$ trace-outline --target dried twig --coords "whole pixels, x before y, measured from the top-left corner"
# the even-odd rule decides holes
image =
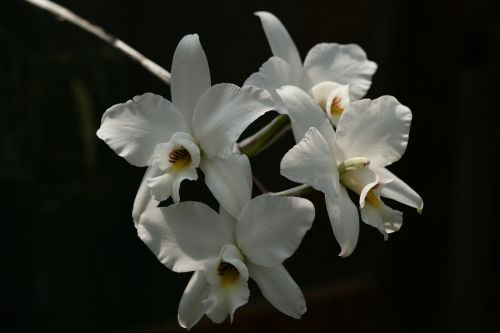
[[[138,62],[151,73],[169,85],[171,76],[169,72],[134,49],[130,46],[114,36],[108,33],[100,27],[80,17],[66,8],[48,0],[25,0],[26,2],[45,10],[55,15],[60,19],[65,20],[94,35],[116,48],[133,60]]]

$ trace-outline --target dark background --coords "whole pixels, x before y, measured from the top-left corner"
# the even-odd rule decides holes
[[[298,251],[286,264],[307,297],[309,312],[299,321],[288,318],[263,301],[258,291],[253,288],[250,303],[237,311],[234,324],[214,325],[205,320],[192,330],[276,331],[388,332],[494,332],[498,327],[495,308],[498,303],[498,227],[500,132],[497,127],[499,64],[499,2],[483,0],[465,1],[399,1],[395,0],[323,1],[216,1],[195,3],[190,1],[57,1],[111,32],[169,70],[176,43],[186,34],[198,32],[209,61],[213,83],[230,82],[240,84],[271,55],[259,21],[252,13],[257,10],[270,10],[284,22],[303,57],[316,42],[358,43],[379,66],[367,97],[374,98],[384,94],[393,95],[413,110],[413,122],[407,154],[390,168],[423,196],[426,205],[422,216],[412,209],[395,204],[405,215],[403,228],[385,242],[375,229],[362,224],[359,246],[349,259],[337,258],[339,250],[326,217],[321,194],[310,196],[317,206],[317,220]],[[169,87],[107,44],[67,23],[56,21],[51,15],[24,2],[2,0],[0,4],[0,191],[2,209],[0,323],[2,332],[160,332],[177,331],[177,306],[190,274],[176,274],[163,267],[138,238],[130,217],[133,200],[144,171],[129,165],[95,136],[103,112],[110,106],[149,91],[169,97]],[[273,192],[292,185],[279,175],[279,161],[294,141],[289,135],[270,150],[251,160],[255,175]],[[186,183],[182,195],[188,198],[207,190],[199,184]],[[267,114],[253,129],[273,118]]]

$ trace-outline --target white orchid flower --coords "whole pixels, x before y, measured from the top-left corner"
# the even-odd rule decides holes
[[[250,176],[250,166],[247,157],[232,152],[236,141],[245,128],[257,118],[274,107],[270,94],[262,89],[250,86],[240,88],[232,84],[219,84],[211,86],[210,73],[206,57],[197,34],[185,36],[179,43],[174,53],[171,77],[171,87],[172,103],[160,96],[149,93],[139,96],[125,103],[114,105],[103,114],[101,126],[97,132],[98,137],[105,141],[114,151],[134,166],[149,167],[138,191],[133,210],[133,215],[136,225],[141,213],[146,209],[170,197],[177,203],[180,199],[179,190],[181,182],[186,179],[196,180],[198,166],[204,172],[206,184],[220,204],[235,217],[245,204],[248,188],[241,184]]]
[[[150,209],[142,214],[138,228],[138,235],[163,264],[175,272],[195,271],[185,290],[179,305],[178,319],[181,326],[188,329],[194,326],[205,313],[213,322],[220,323],[229,315],[232,321],[235,310],[248,302],[249,294],[248,279],[252,278],[257,284],[265,298],[280,311],[294,318],[299,318],[307,310],[303,294],[283,265],[283,261],[294,253],[314,219],[314,207],[310,201],[302,198],[261,195],[248,202],[236,219],[223,210],[218,214],[203,203],[195,202],[183,202],[166,207]]]
[[[334,125],[336,125],[342,113],[350,102],[362,98],[366,93],[371,85],[371,78],[378,66],[373,62],[368,60],[366,54],[359,45],[353,44],[321,43],[314,46],[308,53],[303,64],[297,48],[286,29],[277,17],[268,12],[257,12],[256,14],[260,19],[273,55],[270,59],[263,64],[259,71],[251,75],[244,84],[257,86],[267,90],[273,95],[279,112],[286,113],[286,108],[281,102],[275,90],[285,85],[292,85],[300,88],[309,93],[329,116]],[[295,133],[294,122],[292,126]]]
[[[300,119],[297,134],[304,138],[283,157],[281,164],[281,174],[293,181],[307,184],[320,191],[324,192],[327,208],[334,234],[341,248],[340,256],[344,257],[351,254],[357,243],[359,231],[359,216],[355,205],[348,196],[347,189],[359,195],[359,204],[362,221],[376,228],[387,238],[389,233],[399,230],[402,224],[402,213],[387,207],[380,197],[387,197],[420,210],[423,208],[423,201],[417,193],[385,167],[400,159],[406,149],[412,115],[410,109],[400,104],[393,96],[383,96],[373,101],[368,99],[352,102],[344,112],[338,123],[336,132],[313,99],[303,91],[293,86],[285,86],[277,91],[293,118]]]

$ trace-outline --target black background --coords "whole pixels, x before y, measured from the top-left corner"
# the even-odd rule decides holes
[[[339,249],[332,235],[321,194],[310,196],[317,206],[317,220],[296,254],[285,263],[307,296],[309,311],[300,322],[286,317],[261,300],[260,292],[252,288],[250,304],[237,311],[234,324],[213,325],[204,320],[192,331],[274,329],[350,332],[493,332],[499,323],[493,318],[498,300],[497,209],[499,201],[499,132],[497,128],[500,26],[498,2],[485,0],[465,1],[399,1],[395,0],[323,1],[231,1],[179,2],[155,0],[131,1],[57,1],[106,29],[169,70],[176,43],[187,33],[198,33],[208,58],[213,83],[233,82],[239,85],[271,55],[259,21],[252,13],[257,10],[271,11],[283,21],[303,57],[318,42],[358,43],[379,66],[367,97],[374,98],[384,94],[393,95],[412,109],[413,119],[409,145],[404,157],[390,168],[424,197],[425,208],[422,216],[412,209],[393,204],[404,211],[404,227],[385,242],[376,230],[363,224],[357,249],[349,259],[337,258]],[[149,91],[169,97],[169,87],[110,46],[71,25],[54,19],[51,15],[19,0],[0,2],[0,129],[1,263],[1,332],[163,332],[176,330],[177,304],[190,275],[173,273],[160,264],[138,238],[130,217],[133,200],[144,170],[129,165],[95,136],[103,112],[110,106]],[[279,160],[294,142],[289,135],[271,149],[251,160],[254,173],[272,192],[292,185],[279,175]],[[186,183],[182,195],[188,197],[203,197],[201,184]],[[252,131],[273,117],[269,114],[248,130]]]

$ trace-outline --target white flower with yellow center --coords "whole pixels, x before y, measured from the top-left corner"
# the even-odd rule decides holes
[[[240,88],[232,84],[219,84],[212,86],[207,60],[197,35],[187,35],[179,42],[173,58],[171,78],[172,103],[158,95],[147,93],[125,103],[114,105],[103,114],[101,126],[97,132],[98,137],[103,140],[119,155],[135,166],[148,167],[134,202],[133,217],[136,225],[141,213],[146,209],[170,197],[177,203],[180,199],[179,190],[181,182],[186,179],[196,180],[198,166],[204,171],[206,184],[219,202],[231,215],[236,216],[245,204],[248,188],[241,184],[250,176],[250,166],[247,157],[234,152],[235,142],[246,127],[257,118],[274,107],[270,94],[262,89],[250,86]]]
[[[259,71],[253,74],[246,80],[245,84],[257,86],[267,90],[273,95],[279,112],[287,113],[286,108],[281,102],[275,90],[285,85],[292,85],[300,88],[309,93],[327,114],[335,126],[342,113],[350,102],[362,98],[366,93],[371,85],[371,77],[375,72],[378,66],[373,62],[368,60],[365,53],[360,46],[353,44],[321,43],[314,46],[308,53],[303,64],[297,48],[283,24],[272,14],[268,12],[257,12],[256,14],[260,19],[273,55],[270,59],[263,64]],[[295,134],[295,124],[292,117],[292,127]]]
[[[383,96],[373,101],[366,99],[351,103],[343,113],[335,131],[314,100],[302,90],[292,86],[285,86],[277,91],[293,118],[299,119],[296,134],[303,137],[283,158],[281,164],[281,173],[290,180],[309,185],[316,189],[325,193],[325,199],[334,234],[341,248],[340,256],[347,256],[351,254],[357,243],[359,231],[359,218],[357,208],[348,196],[347,189],[359,195],[359,204],[362,220],[380,231],[386,240],[389,233],[399,230],[402,224],[402,213],[387,207],[380,197],[387,197],[420,210],[424,207],[420,196],[405,183],[389,171],[385,167],[400,159],[406,149],[412,115],[410,109],[400,104],[393,96]]]
[[[236,309],[247,303],[249,296],[248,279],[252,278],[257,284],[265,298],[280,311],[294,318],[299,318],[307,310],[303,294],[283,265],[283,261],[294,253],[314,219],[314,207],[310,201],[302,198],[261,195],[248,202],[236,219],[223,210],[218,214],[203,203],[195,202],[183,202],[166,207],[149,209],[142,213],[138,227],[138,235],[164,265],[176,272],[195,271],[185,290],[179,305],[178,319],[181,326],[189,329],[197,323],[204,314],[216,323],[220,323],[229,315],[232,319]]]

